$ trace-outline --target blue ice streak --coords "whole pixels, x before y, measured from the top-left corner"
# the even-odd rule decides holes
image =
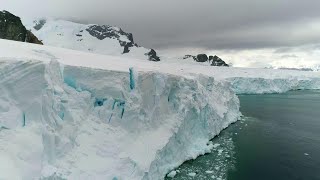
[[[131,68],[133,67],[129,68],[130,83],[130,88],[132,91],[135,87],[135,81],[134,77],[133,68]]]

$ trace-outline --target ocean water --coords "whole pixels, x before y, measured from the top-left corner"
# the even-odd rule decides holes
[[[229,127],[212,140],[215,147],[212,152],[194,160],[188,161],[176,169],[177,175],[173,178],[165,178],[169,179],[185,180],[190,179],[216,179],[220,180],[224,179],[233,180],[320,180],[320,91],[294,91],[283,94],[249,95],[239,95],[241,107],[240,109],[243,115],[242,119]]]

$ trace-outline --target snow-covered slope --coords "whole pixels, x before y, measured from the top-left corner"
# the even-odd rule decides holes
[[[320,73],[295,71],[259,69],[245,69],[197,66],[185,64],[164,62],[154,63],[138,59],[91,54],[78,51],[0,40],[0,175],[0,179],[37,179],[41,178],[90,179],[134,179],[154,180],[161,179],[171,170],[187,160],[209,151],[212,146],[208,141],[240,116],[239,101],[234,91],[239,93],[258,92],[281,92],[297,88],[320,89]]]
[[[126,33],[120,28],[107,25],[98,25],[94,24],[86,25],[64,20],[48,19],[40,19],[35,21],[27,20],[23,20],[23,21],[28,30],[29,29],[46,45],[65,48],[82,51],[95,53],[99,54],[110,55],[120,55],[142,59],[146,59],[155,61],[157,60],[150,58],[147,54],[152,50],[137,45],[134,41],[132,33]]]

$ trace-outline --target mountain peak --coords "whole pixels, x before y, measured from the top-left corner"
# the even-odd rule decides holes
[[[39,41],[35,35],[26,29],[26,27],[22,24],[21,19],[17,16],[14,15],[7,11],[3,10],[4,11],[0,11],[0,37],[1,39],[5,39],[17,41],[33,43],[39,44],[43,44]]]
[[[134,45],[133,37],[132,33],[127,33],[125,32],[120,28],[115,27],[107,25],[91,25],[85,30],[91,35],[94,37],[95,37],[100,40],[104,40],[106,38],[117,39],[122,47],[124,48],[122,54],[130,52],[130,48],[134,46],[138,47],[135,43]]]
[[[122,55],[129,56],[134,58],[151,60],[152,61],[157,61],[161,59],[157,56],[153,54],[152,58],[148,55],[151,51],[151,49],[145,48],[138,45],[134,42],[132,33],[128,33],[122,30],[121,28],[108,25],[103,25],[93,24],[87,25],[64,20],[52,19],[41,19],[33,21],[32,23],[26,23],[33,33],[35,34],[47,45],[66,48],[76,50],[84,51],[88,51],[93,53],[109,55]]]

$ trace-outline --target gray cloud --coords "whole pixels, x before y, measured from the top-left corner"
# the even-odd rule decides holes
[[[320,0],[240,0],[142,0],[59,0],[31,0],[27,1],[15,0],[0,0],[3,9],[7,9],[21,16],[53,16],[67,19],[71,19],[85,23],[94,23],[115,25],[123,28],[125,31],[132,32],[136,41],[143,46],[161,49],[174,48],[194,47],[208,49],[241,49],[264,48],[274,48],[284,46],[295,46],[307,44],[320,43]]]

